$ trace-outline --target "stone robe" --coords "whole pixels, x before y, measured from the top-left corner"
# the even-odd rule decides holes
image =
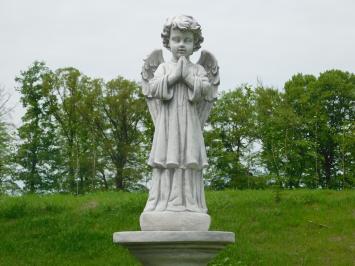
[[[179,82],[168,88],[167,82],[168,76],[176,66],[177,63],[170,62],[160,64],[155,73],[154,78],[150,81],[148,91],[146,96],[158,100],[158,112],[155,123],[155,129],[153,143],[148,162],[153,168],[152,186],[149,193],[149,197],[144,211],[189,211],[206,213],[207,209],[205,201],[203,180],[202,175],[202,169],[208,166],[207,158],[200,119],[198,111],[197,105],[206,99],[211,96],[211,87],[206,72],[202,66],[189,62],[194,79],[194,83],[193,88],[188,88],[183,82]]]

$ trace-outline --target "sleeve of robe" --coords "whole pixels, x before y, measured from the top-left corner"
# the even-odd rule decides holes
[[[158,99],[163,100],[170,100],[173,96],[173,89],[168,87],[168,75],[166,71],[164,63],[163,63],[158,66],[158,67],[154,74],[154,75],[153,79],[149,82],[149,89],[147,95],[149,97]]]
[[[194,81],[193,84],[193,88],[189,88],[188,94],[189,100],[189,101],[194,102],[200,102],[202,100],[207,100],[211,97],[210,95],[212,90],[211,87],[207,74],[205,70],[202,66],[198,65],[197,66],[197,70],[193,72],[193,77]]]

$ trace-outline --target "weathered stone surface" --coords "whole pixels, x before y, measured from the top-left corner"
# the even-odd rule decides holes
[[[190,56],[201,47],[203,39],[199,23],[192,16],[180,15],[168,19],[164,25],[162,34],[163,44],[173,54],[170,61],[165,62],[161,50],[155,50],[145,59],[142,71],[142,91],[146,98],[155,129],[151,151],[147,162],[152,168],[152,180],[148,199],[144,211],[149,214],[141,216],[141,230],[208,230],[210,221],[205,200],[203,176],[203,169],[209,166],[203,136],[203,128],[216,98],[219,84],[219,69],[216,58],[209,52],[203,50],[197,63],[190,62]],[[177,212],[182,219],[187,225],[179,221],[173,221],[170,212]],[[199,216],[191,216],[191,212],[202,214]],[[150,212],[160,212],[155,217]],[[163,218],[161,222],[155,218]],[[183,211],[186,215],[180,216]],[[171,222],[171,226],[166,225]],[[156,224],[152,225],[153,220]]]
[[[203,136],[203,128],[216,98],[219,84],[219,69],[216,58],[208,51],[202,51],[200,58],[197,63],[190,62],[190,56],[201,47],[203,39],[200,25],[193,17],[182,15],[168,19],[164,26],[162,34],[163,44],[172,54],[172,60],[165,63],[161,50],[155,50],[145,59],[142,71],[142,91],[147,103],[155,128],[151,152],[147,163],[152,167],[152,180],[147,203],[140,218],[141,232],[118,232],[113,235],[113,242],[129,249],[144,265],[164,266],[185,265],[205,265],[221,250],[228,244],[234,243],[235,235],[231,232],[208,231],[211,221],[205,200],[203,174],[203,169],[208,166],[207,156]]]
[[[227,245],[235,242],[235,235],[231,232],[208,231],[204,232],[192,231],[149,231],[141,232],[122,232],[114,233],[113,238],[113,242],[125,247],[145,265],[165,266],[184,265],[205,265],[223,249]]]
[[[211,222],[211,218],[208,214],[192,212],[171,212],[167,211],[165,212],[143,212],[140,217],[140,223],[142,231],[208,231]]]

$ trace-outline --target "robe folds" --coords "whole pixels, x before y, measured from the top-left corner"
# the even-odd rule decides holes
[[[167,82],[168,76],[176,66],[177,63],[170,62],[160,64],[155,73],[153,78],[149,83],[149,87],[146,96],[155,99],[159,102],[157,106],[158,109],[155,121],[155,129],[152,147],[148,160],[148,164],[153,167],[152,185],[146,207],[144,211],[189,211],[206,213],[207,211],[205,200],[202,173],[202,169],[208,166],[207,158],[200,119],[197,106],[202,101],[209,97],[211,93],[211,87],[206,72],[202,66],[188,62],[190,69],[190,74],[192,74],[194,79],[193,88],[189,88],[185,83],[179,82],[169,87]]]

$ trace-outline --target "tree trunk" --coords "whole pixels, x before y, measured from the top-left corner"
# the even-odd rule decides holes
[[[31,168],[30,175],[30,193],[35,193],[35,186],[36,180],[34,179],[38,178],[36,176],[37,156],[37,151],[35,150],[33,151],[32,152]]]
[[[119,190],[123,190],[124,186],[123,185],[123,171],[121,170],[124,170],[119,168],[119,167],[116,167],[116,172],[115,181],[116,189]]]
[[[68,171],[69,175],[68,178],[69,188],[71,192],[75,192],[76,190],[75,175],[74,158],[74,148],[73,150],[74,144],[73,138],[72,135],[69,139],[68,137],[68,146],[69,154]]]
[[[69,188],[71,192],[75,192],[76,188],[75,179],[75,172],[74,168],[72,164],[73,163],[72,160],[72,156],[70,156],[69,167],[69,177],[68,175],[69,181]]]
[[[325,186],[329,188],[330,187],[332,186],[331,181],[331,177],[333,165],[334,157],[330,150],[326,150],[328,151],[323,155],[324,157],[324,162],[325,180]]]
[[[105,171],[106,170],[102,169],[97,170],[101,173],[102,177],[102,178],[104,185],[105,190],[108,190],[108,185],[105,173]]]

